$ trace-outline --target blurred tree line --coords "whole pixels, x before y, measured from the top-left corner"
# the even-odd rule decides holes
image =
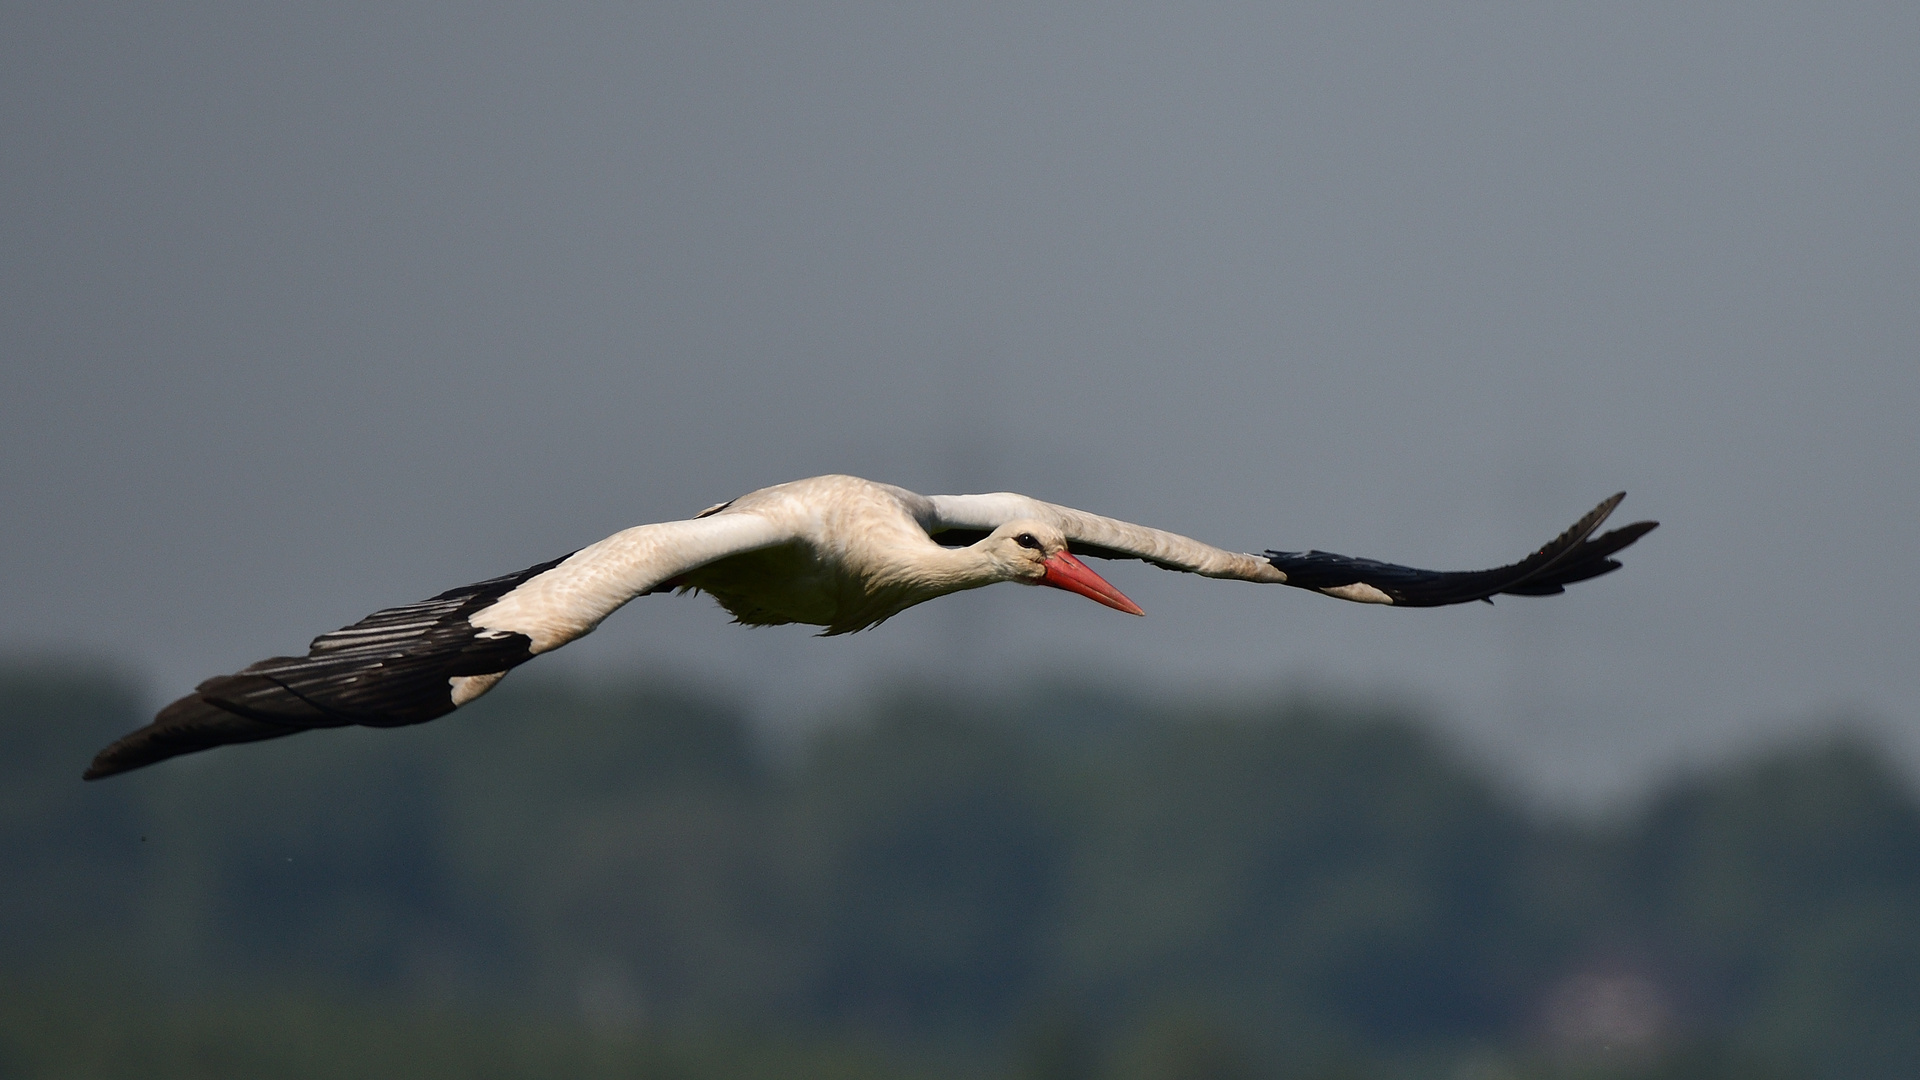
[[[92,785],[76,779],[95,748],[145,721],[135,692],[95,670],[20,665],[0,670],[0,1076],[995,1076],[1089,1080],[1261,1077],[1906,1077],[1920,1058],[1920,803],[1875,751],[1846,737],[1811,743],[1675,785],[1611,825],[1544,819],[1527,811],[1406,716],[1299,699],[1257,707],[1183,706],[1043,688],[1004,697],[902,692],[789,747],[764,745],[737,711],[685,688],[580,686],[522,678],[453,717],[415,729],[324,732],[201,755]]]

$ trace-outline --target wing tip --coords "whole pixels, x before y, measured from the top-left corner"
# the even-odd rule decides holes
[[[152,722],[119,738],[100,751],[82,774],[82,780],[92,781],[142,768],[169,758],[234,743],[258,741],[297,733],[304,728],[270,723],[236,714],[196,692],[173,702],[159,712]]]
[[[1621,567],[1609,557],[1659,526],[1655,521],[1636,522],[1602,534],[1594,535],[1625,498],[1626,492],[1620,490],[1597,504],[1570,527],[1517,564],[1480,571],[1440,572],[1311,550],[1304,552],[1265,551],[1267,563],[1281,573],[1282,583],[1347,600],[1378,603],[1387,602],[1404,607],[1438,607],[1478,600],[1489,603],[1495,594],[1544,596],[1563,593],[1566,585],[1603,575]]]

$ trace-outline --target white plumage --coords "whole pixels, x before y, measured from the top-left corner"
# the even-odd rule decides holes
[[[274,657],[206,682],[100,753],[85,776],[95,779],[212,746],[278,737],[317,727],[406,725],[439,717],[486,692],[513,667],[590,632],[607,616],[636,597],[679,587],[707,592],[743,624],[814,624],[830,635],[867,629],[914,605],[951,593],[1006,581],[1063,588],[1133,615],[1144,613],[1078,558],[1140,559],[1164,568],[1211,577],[1296,586],[1351,601],[1424,607],[1489,599],[1496,594],[1545,595],[1619,567],[1610,556],[1656,526],[1646,521],[1592,537],[1623,496],[1616,494],[1529,558],[1506,567],[1477,572],[1437,572],[1314,551],[1244,553],[1011,493],[931,497],[850,476],[822,476],[761,489],[687,519],[629,528],[560,559],[375,614],[314,640],[306,657]]]

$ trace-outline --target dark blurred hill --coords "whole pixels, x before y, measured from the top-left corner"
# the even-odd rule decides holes
[[[87,669],[13,666],[0,677],[0,1075],[183,1075],[279,1072],[273,1054],[295,1055],[302,1075],[875,1075],[919,1067],[929,1075],[1390,1077],[1908,1076],[1920,1044],[1920,804],[1871,748],[1839,737],[1687,780],[1605,828],[1527,814],[1409,717],[1303,700],[1253,707],[1171,706],[1053,689],[1006,697],[904,692],[840,719],[790,752],[771,753],[729,707],[683,689],[524,682],[420,729],[335,731],[213,752],[91,785],[76,777],[98,745],[143,721],[129,687]]]

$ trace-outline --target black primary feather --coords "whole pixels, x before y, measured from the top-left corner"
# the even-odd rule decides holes
[[[1288,585],[1323,592],[1355,584],[1369,585],[1385,594],[1395,606],[1426,607],[1487,600],[1498,594],[1538,596],[1562,593],[1566,585],[1606,574],[1622,565],[1609,557],[1657,527],[1657,521],[1637,522],[1595,537],[1591,535],[1624,499],[1624,491],[1604,501],[1559,536],[1522,561],[1500,568],[1477,571],[1434,571],[1319,551],[1266,553],[1272,565],[1286,574]]]
[[[468,617],[565,559],[567,555],[515,573],[454,589],[417,603],[378,611],[351,625],[313,639],[307,657],[270,657],[231,675],[212,677],[160,711],[152,723],[119,739],[99,753],[83,777],[90,780],[120,773],[175,756],[226,744],[277,738],[313,728],[354,725],[389,727],[423,723],[452,712],[451,677],[503,673],[531,658],[530,641],[525,635],[476,629]]]

